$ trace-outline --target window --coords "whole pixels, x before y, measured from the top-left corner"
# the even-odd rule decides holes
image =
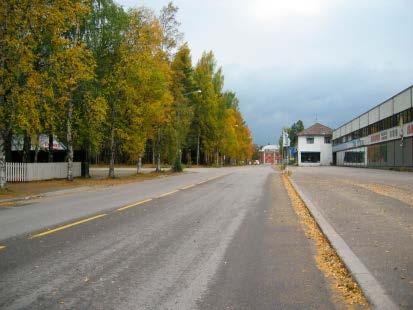
[[[344,162],[351,163],[364,163],[365,152],[347,151],[349,152],[345,152],[344,158]]]
[[[314,137],[307,137],[306,142],[307,140],[307,144],[314,144]]]
[[[319,163],[320,161],[320,152],[301,152],[301,162],[304,163]]]
[[[330,144],[331,142],[331,137],[324,137],[324,143],[326,144]]]

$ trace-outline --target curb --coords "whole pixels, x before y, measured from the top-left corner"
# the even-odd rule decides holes
[[[294,181],[289,177],[287,177],[296,191],[305,204],[308,209],[320,228],[322,232],[326,237],[353,277],[359,285],[371,305],[376,309],[384,310],[399,309],[399,308],[382,287],[380,284],[342,238],[334,229],[308,197],[302,192]]]

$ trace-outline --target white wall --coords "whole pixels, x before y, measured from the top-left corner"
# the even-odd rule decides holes
[[[325,165],[329,165],[332,161],[332,144],[330,143],[328,144],[324,143],[324,136],[298,136],[298,160],[299,160],[298,164],[301,166]],[[320,164],[301,163],[301,152],[320,152]],[[314,137],[314,144],[307,144],[307,137]]]

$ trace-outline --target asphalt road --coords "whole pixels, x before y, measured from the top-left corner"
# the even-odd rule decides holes
[[[317,268],[314,261],[314,245],[305,236],[292,209],[278,173],[268,167],[245,167],[228,169],[218,169],[132,184],[40,200],[33,204],[0,211],[0,245],[7,246],[0,250],[0,309],[297,309],[326,309],[343,308],[323,275]],[[79,220],[80,209],[88,211],[89,221],[61,229],[48,231],[44,228],[59,223]],[[34,221],[41,221],[37,226],[29,222],[32,215]],[[136,205],[130,203],[149,199],[153,199]],[[44,231],[46,235],[35,235]]]
[[[292,178],[305,195],[314,203],[323,215],[377,280],[394,302],[402,309],[413,309],[413,174],[408,172],[399,172],[382,170],[338,167],[311,167],[299,168],[292,168]]]

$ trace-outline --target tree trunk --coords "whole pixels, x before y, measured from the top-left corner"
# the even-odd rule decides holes
[[[152,165],[155,166],[155,145],[153,142],[152,149]]]
[[[156,172],[161,172],[161,146],[160,148],[161,140],[161,135],[160,128],[158,128],[157,146],[156,163]]]
[[[192,160],[191,151],[192,150],[188,149],[187,154],[187,165],[190,166],[192,165]]]
[[[72,121],[73,107],[73,103],[70,98],[70,100],[68,104],[67,125],[67,154],[68,169],[67,172],[67,180],[72,181],[73,181],[73,151],[72,130]]]
[[[114,129],[112,126],[110,136],[110,159],[109,174],[109,178],[114,178],[115,176],[114,172],[115,156],[115,138]]]
[[[9,127],[6,132],[4,136],[1,137],[4,138],[3,145],[3,150],[5,157],[6,162],[12,162],[12,144],[13,134],[11,129]]]
[[[142,172],[142,156],[140,156],[138,157],[137,166],[137,174],[143,173]]]
[[[90,173],[89,169],[91,161],[91,144],[92,143],[88,142],[85,150],[84,163],[84,178],[90,178]]]
[[[24,136],[23,147],[23,162],[26,163],[30,162],[31,141],[30,136],[29,137],[26,133]]]
[[[2,135],[0,133],[0,189],[4,189],[6,185],[6,161],[4,149],[4,140]]]
[[[49,134],[49,138],[48,153],[48,161],[49,163],[53,162],[53,153],[54,139],[53,134]]]
[[[197,143],[197,147],[196,162],[197,166],[199,165],[200,155],[200,135],[198,132]]]
[[[113,103],[112,105],[111,113],[112,121],[110,135],[110,159],[109,172],[108,177],[110,178],[114,178],[115,176],[114,170],[115,158],[115,107]]]
[[[38,161],[39,144],[39,137],[40,135],[35,136],[37,137],[37,142],[35,148],[34,159],[34,163],[37,163]]]

